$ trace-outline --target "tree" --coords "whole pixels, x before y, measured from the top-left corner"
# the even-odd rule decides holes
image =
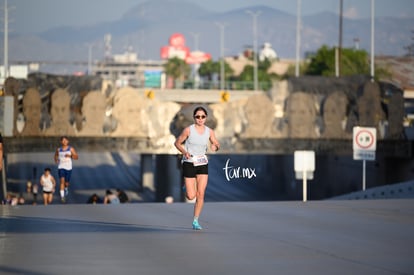
[[[364,50],[357,50],[350,48],[343,48],[341,56],[341,75],[343,76],[360,74],[365,75],[369,75],[370,71],[369,54]],[[304,73],[307,75],[335,76],[335,48],[330,48],[324,44],[311,59]],[[387,72],[384,68],[376,67],[375,72],[376,78],[379,78],[385,74],[387,74]]]
[[[225,78],[226,80],[232,77],[234,73],[234,71],[230,65],[226,62],[224,62],[224,70]],[[220,62],[218,62],[219,64],[219,66],[221,66]]]
[[[211,81],[213,79],[213,75],[216,74],[220,77],[221,75],[221,61],[214,62],[214,61],[209,60],[209,61],[202,63],[198,71],[200,76],[207,78],[208,81]],[[229,79],[233,75],[234,71],[231,67],[227,62],[224,62],[224,76],[225,80]]]
[[[191,69],[189,65],[183,60],[179,58],[175,57],[168,59],[168,60],[166,64],[164,64],[164,70],[167,75],[174,79],[174,81],[179,80],[177,79],[183,80],[188,77],[191,71]]]
[[[323,45],[312,58],[305,73],[305,74],[310,75],[322,75],[326,76],[335,75],[335,49],[331,49],[327,47],[329,46]]]
[[[199,69],[198,72],[200,76],[205,77],[210,81],[211,81],[214,73],[219,73],[219,64],[216,62],[211,61],[213,60],[209,60],[201,64]]]
[[[261,84],[259,85],[265,89],[266,89],[270,86],[271,80],[279,77],[274,73],[268,73],[268,71],[272,65],[272,61],[266,58],[266,59],[262,61],[258,61],[258,82]],[[242,72],[241,73],[238,78],[240,81],[245,82],[249,82],[249,88],[252,89],[254,88],[254,66],[252,65],[245,65]]]

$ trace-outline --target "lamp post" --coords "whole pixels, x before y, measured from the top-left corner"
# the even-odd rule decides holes
[[[341,72],[342,54],[342,41],[343,23],[343,0],[340,0],[339,15],[339,31],[338,46],[337,57],[338,63],[337,61],[336,75],[337,77],[341,76]]]
[[[4,69],[4,74],[3,76],[5,80],[7,78],[9,73],[8,64],[8,1],[6,0],[4,2],[4,66],[3,71]]]
[[[216,24],[220,29],[220,53],[221,57],[220,66],[220,88],[223,92],[224,89],[225,83],[224,62],[224,29],[225,25],[222,23],[220,23],[216,22]]]
[[[297,0],[297,17],[296,36],[296,57],[295,72],[295,76],[298,77],[299,77],[300,71],[300,53],[301,35],[300,37],[301,31],[301,0]]]
[[[92,71],[92,52],[93,44],[87,44],[88,48],[88,73],[86,74],[91,75]]]
[[[199,42],[198,44],[199,40],[199,33],[189,33],[193,36],[194,42],[194,50],[197,51],[198,51],[199,45],[198,47]]]
[[[374,66],[375,52],[374,54],[375,48],[374,34],[375,32],[375,0],[371,0],[371,81],[374,81],[375,72],[374,70]]]
[[[200,67],[200,63],[197,63],[193,65],[193,72],[194,88],[198,90],[200,79],[198,71]],[[189,33],[193,36],[194,42],[194,50],[197,51],[198,51],[199,47],[198,45],[199,43],[199,33]]]
[[[261,11],[259,11],[253,12],[249,10],[245,11],[252,16],[253,20],[253,43],[254,71],[254,90],[257,91],[258,89],[258,79],[257,52],[257,17],[260,15]]]

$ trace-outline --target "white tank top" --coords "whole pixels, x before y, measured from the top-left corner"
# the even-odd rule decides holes
[[[65,157],[66,153],[67,154],[71,155],[71,148],[69,145],[66,150],[63,150],[61,146],[59,149],[59,154],[58,158],[59,160],[58,165],[58,169],[72,170],[72,158],[70,157]]]
[[[43,175],[41,177],[41,182],[43,185],[43,191],[48,192],[49,192],[53,191],[53,187],[52,176],[50,175],[47,176]]]

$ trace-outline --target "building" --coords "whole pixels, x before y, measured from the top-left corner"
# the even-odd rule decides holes
[[[163,65],[166,61],[158,60],[139,60],[137,54],[129,50],[123,54],[115,55],[111,58],[108,58],[102,61],[97,62],[92,68],[92,74],[100,76],[104,80],[111,82],[117,88],[128,86],[139,88],[144,87],[161,87],[163,82]]]

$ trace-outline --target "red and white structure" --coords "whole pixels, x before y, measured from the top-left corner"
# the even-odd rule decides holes
[[[175,33],[170,36],[169,41],[169,45],[161,47],[160,55],[162,59],[168,59],[176,57],[184,60],[188,64],[200,64],[207,61],[211,59],[211,54],[200,51],[194,51],[190,52],[189,48],[185,44],[185,36],[179,33]]]

